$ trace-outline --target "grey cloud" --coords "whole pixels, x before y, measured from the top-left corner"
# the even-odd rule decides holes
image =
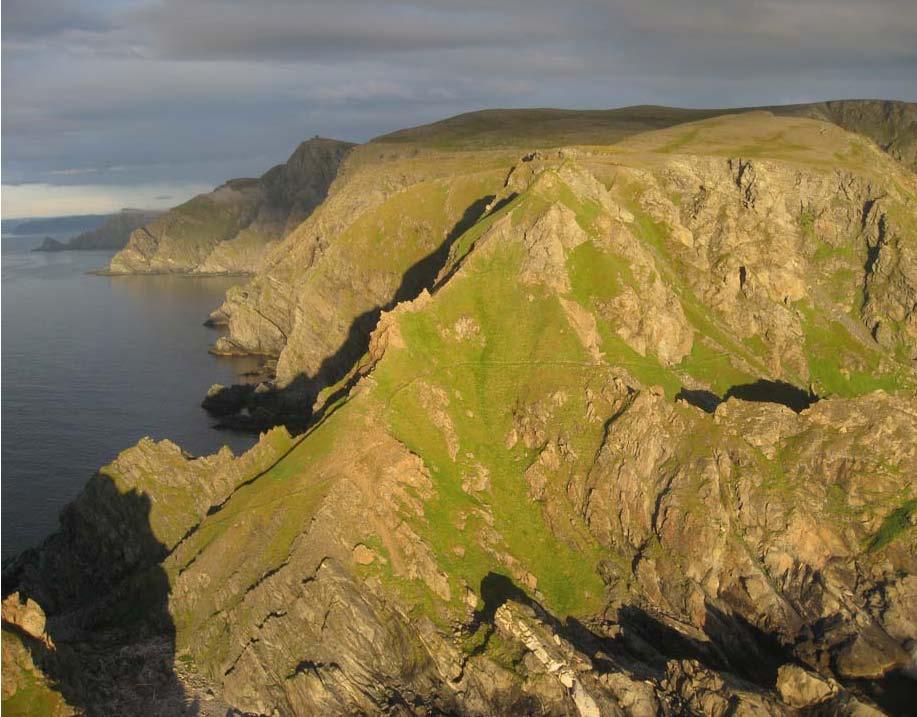
[[[3,15],[2,32],[4,42],[53,35],[75,30],[98,31],[107,29],[111,26],[104,15],[105,3],[94,4],[75,0],[4,0],[2,11]]]
[[[5,182],[46,182],[59,185],[188,182],[215,184],[231,176],[256,175],[282,159],[304,138],[317,133],[355,141],[478,108],[534,106],[605,107],[644,103],[724,107],[860,96],[917,99],[917,17],[911,0],[581,0],[563,4],[547,0],[347,0],[319,2],[216,0],[5,0],[3,10],[3,174]]]
[[[167,56],[199,59],[308,60],[325,57],[363,57],[382,54],[498,46],[508,47],[526,43],[550,41],[557,33],[557,28],[523,12],[517,7],[501,8],[499,4],[434,3],[428,4],[404,1],[340,0],[334,3],[276,0],[270,3],[225,2],[220,0],[164,0],[157,5],[137,11],[136,19],[148,29],[153,49]]]
[[[148,29],[152,50],[167,56],[203,59],[308,60],[323,57],[364,57],[432,51],[495,49],[510,59],[517,48],[595,59],[630,58],[635,62],[655,65],[686,61],[695,66],[708,66],[718,59],[729,59],[733,63],[804,62],[828,56],[837,60],[900,57],[913,59],[917,22],[912,0],[758,0],[653,0],[585,0],[563,4],[541,0],[504,0],[500,2],[477,2],[389,0],[340,0],[334,3],[278,0],[268,3],[227,2],[219,0],[165,0],[137,12],[137,20]]]

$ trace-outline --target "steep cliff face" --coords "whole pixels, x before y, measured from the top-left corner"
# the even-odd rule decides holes
[[[112,259],[109,269],[112,273],[195,273],[202,274],[253,273],[259,269],[265,252],[309,215],[324,199],[341,163],[353,145],[348,143],[314,137],[300,145],[286,163],[273,168],[258,179],[233,179],[210,193],[198,196],[133,232],[126,247]]]
[[[126,705],[150,683],[190,714],[232,709],[255,715],[370,714],[726,715],[907,714],[917,636],[917,393],[914,258],[917,176],[866,139],[823,121],[755,112],[714,118],[635,136],[613,145],[519,152],[363,146],[350,155],[325,203],[269,255],[263,273],[229,298],[219,314],[233,329],[228,348],[279,354],[278,387],[299,387],[299,411],[315,410],[302,436],[274,428],[248,454],[190,459],[172,444],[144,441],[101,472],[65,516],[61,533],[8,567],[4,622],[14,628],[29,597],[46,612],[50,644],[29,652],[39,669],[57,678],[70,705]],[[117,668],[104,658],[112,649],[133,659]]]
[[[635,231],[652,239],[651,244],[613,239],[615,256],[639,273],[607,307],[623,322],[616,332],[627,346],[643,356],[648,343],[663,342],[660,356],[666,365],[696,359],[702,364],[717,347],[730,355],[728,362],[745,377],[763,373],[807,387],[810,380],[824,391],[845,393],[847,384],[881,361],[867,332],[905,358],[915,335],[913,260],[898,255],[911,251],[898,239],[914,227],[909,195],[899,189],[911,181],[906,170],[876,150],[875,145],[830,124],[758,111],[685,124],[618,143],[615,152],[581,149],[605,183],[618,182],[617,196],[597,194],[588,201],[619,204],[619,210],[636,215]],[[363,350],[378,312],[430,285],[437,247],[445,249],[494,196],[519,155],[511,150],[445,151],[398,144],[369,144],[356,151],[327,202],[267,258],[264,270],[250,284],[233,289],[213,318],[228,325],[229,334],[214,346],[217,353],[254,353],[278,357],[277,386],[296,388],[297,404],[310,403],[323,386],[335,383]],[[715,325],[740,340],[727,346],[708,337],[691,345],[688,314],[708,314]],[[805,346],[841,342],[838,370],[809,365]],[[891,280],[897,288],[883,300],[873,299],[868,287]],[[398,238],[387,242],[384,256],[377,260],[379,236]],[[648,301],[659,310],[648,314],[635,308]],[[671,282],[683,283],[680,301]],[[724,377],[714,388],[729,389]]]

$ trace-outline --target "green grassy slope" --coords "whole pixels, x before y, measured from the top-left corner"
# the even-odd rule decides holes
[[[917,139],[917,110],[913,103],[871,100],[843,100],[806,104],[737,108],[690,109],[647,105],[604,110],[573,110],[548,108],[518,109],[492,109],[470,112],[429,124],[397,131],[375,138],[374,143],[408,143],[447,149],[476,149],[500,147],[551,147],[576,144],[611,144],[633,135],[708,118],[757,110],[769,111],[780,116],[822,119],[867,136],[913,169]]]

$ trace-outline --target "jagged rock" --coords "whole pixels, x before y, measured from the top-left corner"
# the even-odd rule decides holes
[[[2,618],[4,623],[14,626],[27,636],[43,642],[50,642],[45,632],[46,622],[46,617],[40,606],[30,598],[21,596],[17,591],[3,599],[2,608]]]
[[[2,687],[3,709],[11,714],[40,714],[49,717],[70,717],[80,713],[72,707],[43,673],[41,667],[37,665],[29,648],[20,637],[5,628],[2,633]]]
[[[778,671],[777,688],[782,700],[793,707],[802,708],[822,703],[834,697],[838,691],[838,686],[819,676],[796,665],[782,665]]]
[[[691,660],[673,661],[667,663],[665,679],[662,684],[667,691],[675,694],[688,713],[713,717],[718,717],[733,714],[748,717],[764,717],[768,715],[788,714],[773,698],[756,690],[749,685],[729,684],[721,676]]]
[[[532,654],[548,674],[554,676],[568,691],[580,717],[599,717],[603,713],[597,700],[583,684],[579,676],[581,672],[591,670],[591,666],[583,656],[577,656],[574,649],[568,645],[557,635],[547,637],[537,634],[545,629],[539,624],[532,611],[527,612],[520,606],[507,602],[498,608],[494,617],[495,626],[507,634],[513,639],[521,642]],[[603,714],[614,714],[606,709]]]

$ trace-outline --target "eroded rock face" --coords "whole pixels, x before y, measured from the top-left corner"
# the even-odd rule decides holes
[[[46,617],[40,606],[30,598],[23,599],[18,593],[13,593],[3,599],[3,622],[17,629],[27,637],[44,642],[51,643],[45,631],[46,623]]]
[[[118,274],[150,273],[250,274],[260,270],[266,252],[314,211],[326,196],[342,162],[354,145],[334,140],[315,138],[301,144],[285,164],[278,165],[257,179],[233,179],[206,195],[200,195],[173,209],[133,232],[126,246],[112,258],[108,271]]]
[[[588,496],[582,509],[594,533],[607,545],[625,545],[633,556],[634,575],[661,608],[674,611],[701,630],[718,629],[710,611],[715,603],[728,618],[721,628],[740,638],[742,621],[764,632],[781,634],[780,642],[792,645],[809,660],[830,653],[832,668],[843,677],[875,677],[910,662],[901,645],[917,628],[913,622],[901,631],[879,624],[867,593],[861,592],[864,580],[895,586],[889,591],[870,584],[889,601],[903,600],[900,610],[912,600],[898,575],[913,574],[911,557],[899,554],[883,568],[859,557],[866,536],[877,529],[884,516],[876,516],[872,524],[833,518],[829,495],[842,484],[851,496],[893,494],[902,487],[897,471],[877,472],[871,467],[881,456],[850,448],[872,435],[887,435],[886,447],[910,476],[915,469],[912,437],[917,430],[909,403],[877,394],[854,402],[823,401],[798,418],[783,407],[763,408],[730,400],[718,408],[712,420],[699,412],[692,418],[713,424],[707,429],[694,428],[659,398],[640,396],[610,427],[586,488],[574,488],[576,494]],[[690,455],[694,438],[679,447],[678,436],[718,433],[718,447],[687,462],[678,455]],[[789,494],[768,474],[767,460],[780,464],[781,481],[806,483],[806,492]],[[834,625],[811,634],[811,624]],[[763,465],[753,456],[770,455]],[[840,445],[835,430],[844,431]]]

